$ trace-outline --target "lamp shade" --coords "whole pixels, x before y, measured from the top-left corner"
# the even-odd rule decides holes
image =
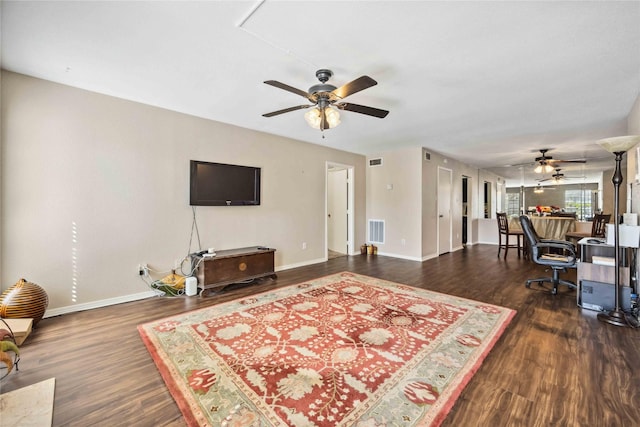
[[[305,119],[310,126],[315,129],[320,129],[321,124],[321,120],[320,107],[317,107],[310,110],[304,115]],[[334,128],[340,124],[340,116],[337,110],[334,109],[327,106],[328,107],[324,107],[325,115],[329,128]]]
[[[318,108],[313,108],[304,114],[305,119],[309,125],[310,126],[315,129],[319,129],[320,127],[320,112]]]
[[[536,168],[534,170],[535,173],[543,173],[541,172],[549,173],[553,171],[555,169],[551,165],[545,162],[540,162]]]
[[[334,128],[337,126],[341,123],[340,118],[338,111],[332,108],[326,107],[325,110],[326,119],[330,127],[330,128]]]
[[[621,152],[625,152],[627,151],[640,142],[640,135],[630,135],[628,136],[624,136],[614,137],[602,139],[597,142],[601,147],[608,151],[612,153]]]

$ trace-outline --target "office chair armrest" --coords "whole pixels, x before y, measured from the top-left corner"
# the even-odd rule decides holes
[[[565,245],[573,245],[572,243],[566,240],[548,239],[541,239],[540,242],[556,244]]]
[[[538,248],[548,248],[561,249],[567,251],[571,257],[576,258],[576,254],[575,247],[570,242],[558,240],[543,240],[538,243]]]
[[[575,252],[575,246],[571,242],[564,240],[547,239],[543,239],[539,242],[543,244],[553,245],[564,248],[571,249]]]

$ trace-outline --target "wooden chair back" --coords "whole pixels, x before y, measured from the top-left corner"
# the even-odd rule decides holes
[[[502,213],[498,212],[496,213],[497,217],[497,220],[499,232],[501,234],[509,234],[508,221],[508,219],[506,213]]]
[[[606,226],[609,222],[612,214],[596,214],[593,219],[591,237],[605,237]]]

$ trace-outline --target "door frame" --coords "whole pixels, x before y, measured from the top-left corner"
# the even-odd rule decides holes
[[[438,165],[437,174],[437,203],[436,207],[437,223],[436,232],[437,244],[437,252],[438,256],[444,253],[451,252],[453,251],[453,240],[452,242],[453,228],[452,205],[453,193],[450,193],[448,210],[449,212],[449,228],[448,232],[449,236],[448,240],[449,244],[449,248],[447,252],[442,252],[440,246],[440,205],[441,201],[440,194],[440,174],[442,170],[448,172],[449,178],[449,187],[451,192],[453,189],[453,170]]]
[[[326,161],[325,172],[325,206],[324,219],[325,223],[324,256],[325,260],[328,260],[328,232],[328,213],[329,177],[330,169],[347,169],[347,193],[348,191],[347,204],[347,255],[355,255],[354,241],[355,237],[354,208],[354,202],[355,198],[354,193],[354,166],[352,165],[338,163],[336,162]]]

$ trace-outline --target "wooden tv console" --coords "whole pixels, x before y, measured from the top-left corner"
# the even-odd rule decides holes
[[[275,249],[260,247],[247,247],[235,249],[216,251],[216,256],[208,257],[192,256],[192,263],[198,263],[196,273],[198,281],[198,286],[201,295],[213,289],[220,288],[232,284],[269,276],[273,279],[277,278],[274,267],[274,257]]]

